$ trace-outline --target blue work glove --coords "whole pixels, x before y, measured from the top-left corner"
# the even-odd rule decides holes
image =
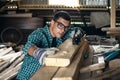
[[[72,31],[71,36],[73,44],[79,44],[80,41],[81,43],[81,39],[84,35],[83,31],[82,31],[79,29],[74,29],[76,30]]]
[[[33,56],[37,59],[38,59],[40,64],[43,65],[44,65],[44,58],[48,56],[48,55],[52,55],[55,54],[56,51],[60,51],[59,50],[58,48],[38,48],[34,51]]]

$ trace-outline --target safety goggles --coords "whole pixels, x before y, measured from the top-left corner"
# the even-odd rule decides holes
[[[71,28],[68,26],[66,26],[60,22],[56,21],[55,21],[58,25],[56,26],[60,29],[64,29],[64,31],[67,31]]]

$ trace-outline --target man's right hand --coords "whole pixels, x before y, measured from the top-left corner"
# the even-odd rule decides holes
[[[44,58],[48,56],[48,55],[52,55],[55,54],[56,51],[60,51],[59,50],[58,48],[38,48],[34,50],[33,57],[34,57],[40,61],[38,62],[42,65],[44,65]]]

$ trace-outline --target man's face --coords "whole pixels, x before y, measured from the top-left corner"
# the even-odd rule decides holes
[[[53,20],[51,21],[51,25],[50,29],[51,27],[50,31],[53,37],[61,38],[67,31],[70,27],[70,21],[68,21],[62,18],[59,18],[59,19],[55,21]]]

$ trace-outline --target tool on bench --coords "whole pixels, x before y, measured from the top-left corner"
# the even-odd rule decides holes
[[[78,44],[80,41],[80,37],[81,39],[80,34],[80,30],[79,32],[76,28],[72,41],[74,45]]]
[[[73,45],[78,45],[79,43],[80,41],[81,43],[81,39],[84,35],[84,34],[83,30],[75,29],[75,30],[72,41]]]
[[[104,60],[107,61],[109,61],[119,56],[120,54],[120,50],[115,51],[111,52],[110,51],[109,55],[106,56]]]
[[[109,61],[119,56],[120,54],[120,49],[116,50],[104,52],[101,52],[101,54],[93,55],[96,56],[105,56],[104,60],[107,61]]]
[[[79,43],[80,41],[81,43],[81,39],[84,35],[85,36],[87,35],[85,34],[79,30],[76,29],[72,40],[73,45],[78,45]],[[84,59],[87,59],[89,56],[89,54],[87,53],[85,54],[84,55]]]

